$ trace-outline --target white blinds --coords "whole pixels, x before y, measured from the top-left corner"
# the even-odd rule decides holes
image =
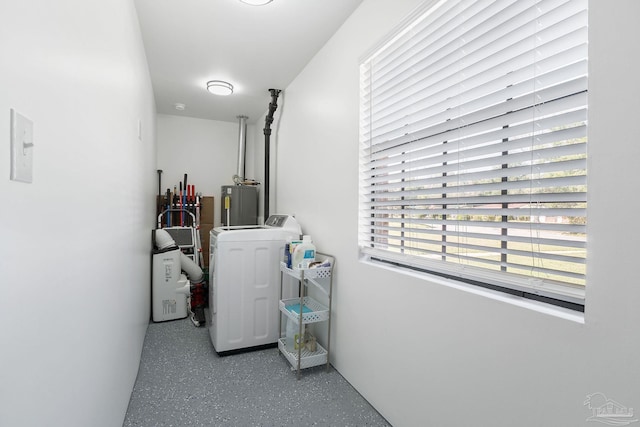
[[[446,0],[434,6],[361,64],[360,246],[365,253],[381,259],[568,300],[580,303],[585,282],[586,231],[587,41],[587,0],[481,0]]]

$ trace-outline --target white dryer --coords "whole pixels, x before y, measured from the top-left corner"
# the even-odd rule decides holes
[[[299,239],[301,232],[300,226],[293,216],[286,215],[271,215],[264,226],[241,226],[219,227],[210,231],[209,292],[209,306],[207,324],[211,340],[216,352],[220,354],[259,347],[275,345],[279,337],[279,310],[278,306],[280,279],[280,262],[283,256],[285,243],[289,240]]]

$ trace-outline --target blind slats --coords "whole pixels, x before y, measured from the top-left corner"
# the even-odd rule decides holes
[[[507,242],[522,243],[526,243],[534,245],[551,245],[561,247],[567,247],[586,248],[586,242],[569,242],[565,240],[548,238],[535,238],[528,236],[506,235],[501,233],[502,228],[498,227],[497,223],[492,233],[465,232],[464,237],[468,239],[482,239],[495,246],[489,246],[492,250],[496,250],[495,243]],[[456,230],[455,225],[451,228],[443,230],[427,229],[422,229],[407,227],[372,226],[375,232],[372,237],[389,239],[393,236],[402,236],[406,235],[415,236],[436,236],[440,237],[443,236],[456,238],[460,236],[460,231]],[[438,241],[430,240],[429,243],[440,244],[447,241],[443,239]],[[400,241],[405,238],[399,237]]]
[[[435,250],[431,250],[428,248],[408,248],[404,246],[389,244],[385,249],[392,249],[401,250],[406,253],[414,255],[417,253],[440,257],[444,256],[459,265],[467,268],[467,265],[479,264],[483,264],[495,267],[502,267],[514,269],[525,269],[532,273],[536,272],[550,274],[566,278],[584,279],[585,275],[565,270],[560,270],[542,267],[540,265],[520,264],[512,262],[496,260],[466,252],[460,252],[453,254],[443,254]],[[510,251],[503,251],[508,255],[517,255]]]
[[[465,135],[461,134],[462,127],[460,122],[467,123],[464,127],[466,135],[473,135],[495,130],[507,126],[528,123],[535,130],[539,124],[533,118],[544,118],[577,110],[586,112],[585,106],[587,99],[585,92],[580,92],[571,96],[565,97],[519,110],[503,107],[503,114],[474,123],[471,117],[464,117],[454,123],[445,122],[436,124],[412,134],[407,133],[393,140],[375,143],[366,139],[367,147],[364,153],[376,154],[391,149],[405,148],[411,142],[425,140],[425,146],[429,146],[429,143],[441,143],[445,141],[456,140]]]
[[[526,114],[522,113],[511,117],[519,120],[518,124],[506,126],[500,126],[495,123],[474,124],[467,128],[469,133],[474,134],[464,139],[465,143],[472,145],[479,145],[491,141],[502,141],[508,144],[513,144],[515,140],[531,134],[534,126],[539,130],[549,130],[553,132],[564,131],[561,127],[571,123],[585,122],[587,115],[586,109],[580,109],[552,115],[538,120],[534,123],[530,121],[520,121]],[[397,154],[412,153],[423,156],[438,155],[450,149],[442,150],[442,145],[444,140],[439,134],[398,146],[382,147],[372,147],[361,155],[370,162],[377,161],[384,165],[387,158],[391,163]],[[584,128],[580,136],[586,136],[586,128]],[[370,167],[377,167],[371,163]],[[562,110],[562,105],[557,109]]]
[[[587,139],[588,44],[587,0],[463,0],[441,2],[420,16],[361,64],[359,241],[362,252],[378,258],[476,281],[486,281],[516,289],[532,289],[569,301],[580,303],[586,279]]]
[[[425,189],[433,188],[440,189],[444,186],[454,185],[460,182],[464,183],[469,181],[467,174],[453,175],[443,175],[436,177],[430,177],[422,179],[414,179],[409,183],[412,185],[401,185],[396,181],[381,178],[371,184],[372,180],[362,180],[361,189],[365,190],[360,194],[395,190],[402,191],[411,190],[412,187],[419,186]],[[508,168],[506,169],[494,169],[478,172],[472,174],[479,182],[473,185],[482,185],[485,181],[504,178],[506,179],[530,176],[531,165]],[[582,158],[581,159],[569,160],[560,162],[536,164],[536,167],[539,174],[550,174],[560,172],[575,171],[584,171],[586,167],[586,159]],[[513,182],[517,180],[514,179],[505,181],[504,189],[508,189],[509,182]]]
[[[467,90],[465,95],[471,97],[476,93],[509,86],[529,77],[530,64],[535,58],[538,76],[557,68],[558,63],[568,65],[585,58],[587,47],[585,43],[586,28],[579,23],[581,15],[573,17],[571,22],[564,21],[556,24],[571,32],[564,34],[561,38],[545,37],[541,34],[532,35],[527,39],[514,43],[514,34],[509,34],[504,37],[505,46],[500,47],[504,49],[487,53],[483,48],[478,51],[485,55],[485,60],[470,58],[470,53],[466,51],[464,68],[459,64],[453,66],[449,63],[440,64],[438,69],[434,70],[433,58],[427,56],[422,60],[428,62],[429,66],[421,69],[420,64],[414,64],[403,74],[385,75],[372,68],[371,73],[376,77],[371,79],[372,90],[377,90],[376,86],[383,86],[386,81],[394,84],[393,91],[388,97],[380,93],[364,108],[369,108],[376,121],[372,128],[376,136],[384,133],[379,130],[381,126],[397,123],[398,118],[409,117],[413,111],[419,110],[425,100],[431,105],[445,109],[456,104],[449,100],[450,88],[455,85],[463,85]],[[550,32],[556,33],[558,28],[551,28]],[[419,112],[424,115],[424,111]]]
[[[516,116],[504,117],[519,111],[523,117],[522,121],[533,118],[535,113],[538,117],[543,117],[549,113],[553,114],[552,107],[564,112],[572,106],[571,100],[578,104],[574,109],[584,104],[584,95],[587,85],[586,77],[579,77],[561,85],[553,86],[536,91],[534,95],[525,94],[515,98],[504,98],[504,102],[487,104],[485,108],[478,108],[469,112],[461,105],[460,110],[450,109],[414,122],[409,125],[403,125],[397,130],[372,138],[370,142],[377,151],[387,145],[397,145],[432,135],[439,135],[445,140],[456,138],[456,133],[472,124],[492,120],[491,124],[496,125],[512,122],[519,123]],[[539,112],[535,109],[544,110]],[[557,102],[549,105],[553,101]]]
[[[530,151],[521,149],[532,147],[531,138],[516,141],[511,144],[503,143],[480,146],[474,149],[465,147],[464,151],[460,150],[459,144],[443,144],[439,155],[425,158],[408,154],[400,156],[394,159],[393,163],[385,162],[371,164],[371,176],[366,182],[370,182],[376,177],[383,177],[377,181],[396,179],[410,179],[428,175],[438,174],[456,171],[460,174],[481,168],[494,166],[498,163],[502,165],[520,166],[524,164],[546,163],[551,160],[558,159],[562,157],[581,156],[586,155],[586,143],[578,143],[562,145],[553,145],[557,142],[564,142],[568,139],[583,138],[587,136],[578,129],[574,131],[569,130],[563,131],[563,135],[555,135],[547,134],[536,137],[538,143],[548,148],[539,148]],[[508,166],[501,166],[502,170]]]
[[[415,70],[426,71],[433,75],[439,73],[446,75],[461,68],[460,64],[473,67],[477,67],[487,63],[496,63],[495,55],[512,58],[530,50],[532,46],[538,47],[559,38],[570,38],[573,31],[582,27],[582,13],[579,9],[567,10],[574,7],[570,1],[545,13],[541,10],[546,5],[559,4],[554,0],[534,5],[529,2],[492,2],[483,10],[493,14],[491,6],[501,3],[512,3],[509,7],[489,17],[484,14],[476,14],[465,20],[464,15],[459,15],[452,20],[448,34],[435,40],[428,37],[420,41],[418,36],[413,39],[418,41],[408,47],[403,56],[388,59],[400,64],[392,68],[386,67],[384,62],[371,64],[377,71],[372,82],[373,89],[377,91],[379,100],[388,97],[389,88],[392,95],[401,91],[408,84],[400,78],[408,76],[416,81],[422,76]],[[527,26],[532,29],[528,31],[521,30]],[[467,75],[476,74],[465,69]],[[545,51],[538,51],[538,55],[542,55]],[[487,25],[492,25],[491,29],[487,30]],[[560,26],[563,31],[557,31]]]

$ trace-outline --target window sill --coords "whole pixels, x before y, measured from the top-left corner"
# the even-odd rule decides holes
[[[411,277],[462,291],[529,310],[559,318],[580,324],[585,324],[584,313],[566,308],[561,307],[502,292],[497,291],[469,284],[449,278],[439,276],[402,267],[389,265],[385,263],[373,261],[365,257],[361,257],[360,262],[366,265],[376,268],[380,268]]]

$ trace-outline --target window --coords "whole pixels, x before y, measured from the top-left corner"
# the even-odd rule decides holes
[[[428,3],[415,18],[361,63],[359,246],[368,258],[441,275],[583,311],[586,264],[587,63],[587,0],[494,0],[448,0]]]

